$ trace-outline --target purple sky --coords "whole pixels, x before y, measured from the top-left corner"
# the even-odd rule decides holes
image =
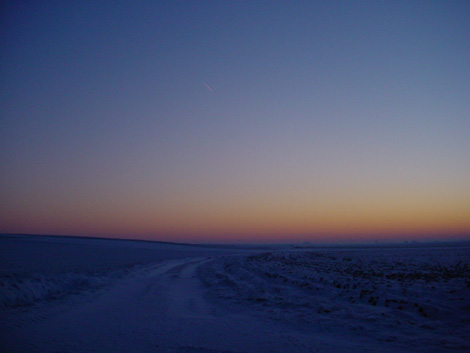
[[[263,241],[470,238],[470,3],[466,1],[191,1],[46,1],[13,1],[1,6],[0,158],[0,232],[112,236],[181,241]]]

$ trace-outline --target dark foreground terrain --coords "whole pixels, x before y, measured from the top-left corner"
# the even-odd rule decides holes
[[[182,352],[186,353],[255,352],[463,352],[470,351],[470,244],[444,244],[429,246],[297,248],[293,247],[217,247],[145,242],[76,238],[27,236],[0,236],[0,350],[11,352]]]

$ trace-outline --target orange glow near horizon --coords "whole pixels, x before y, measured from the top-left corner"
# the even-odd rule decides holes
[[[418,239],[451,238],[467,238],[470,234],[470,203],[465,195],[453,199],[432,197],[407,198],[399,194],[386,196],[380,193],[374,196],[357,195],[348,198],[332,195],[326,199],[320,200],[308,196],[276,199],[276,194],[258,198],[254,195],[239,195],[235,198],[227,199],[225,194],[222,198],[185,200],[179,203],[157,202],[150,200],[120,200],[109,200],[106,208],[101,204],[70,207],[59,205],[53,210],[42,207],[40,211],[31,209],[29,214],[4,208],[2,214],[7,216],[2,220],[7,232],[98,236],[170,241],[237,242],[352,241],[392,240],[400,238]]]

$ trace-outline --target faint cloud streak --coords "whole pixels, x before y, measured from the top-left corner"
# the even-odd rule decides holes
[[[213,92],[214,91],[212,87],[208,85],[205,81],[202,81],[206,88],[211,92]]]

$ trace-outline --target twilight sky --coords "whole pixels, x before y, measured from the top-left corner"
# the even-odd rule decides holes
[[[2,5],[0,24],[0,164],[0,232],[105,236],[176,241],[332,241],[470,238],[470,2],[464,1],[80,1],[12,1]]]

